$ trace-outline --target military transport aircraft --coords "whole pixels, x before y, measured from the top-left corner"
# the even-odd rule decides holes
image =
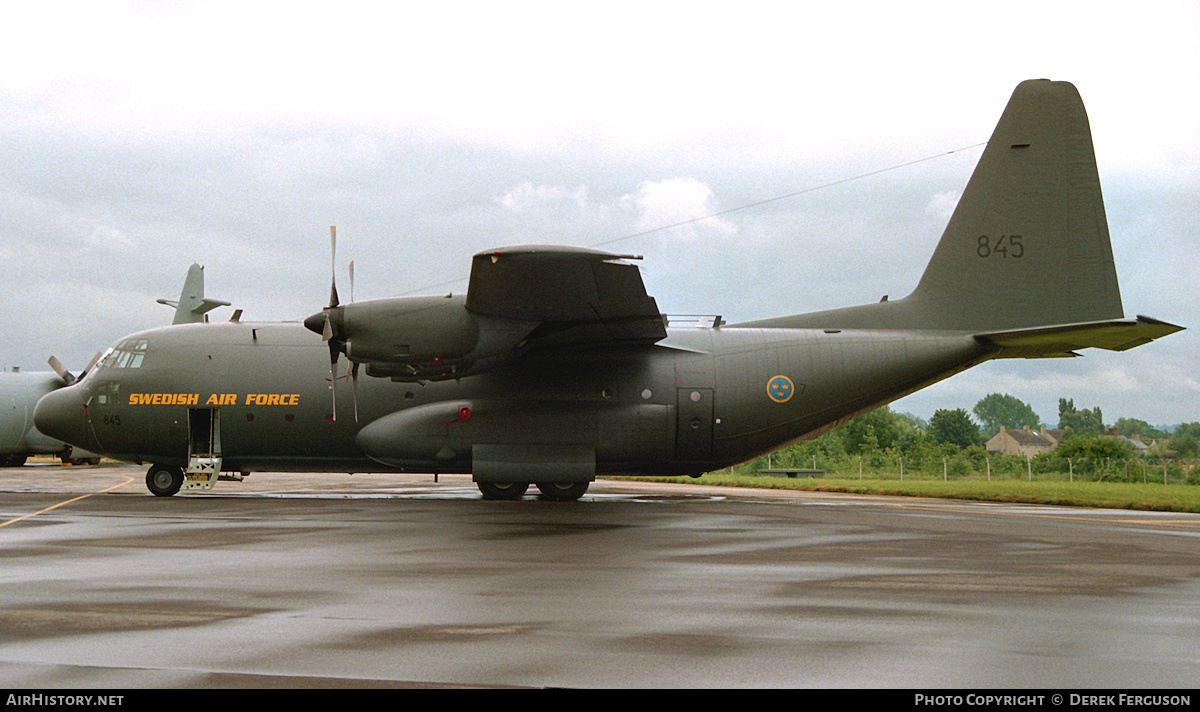
[[[24,465],[29,455],[42,454],[57,455],[65,464],[99,463],[99,456],[77,445],[67,444],[48,437],[37,430],[34,424],[34,409],[40,398],[50,391],[73,384],[77,377],[67,371],[57,358],[50,358],[52,372],[27,372],[7,371],[0,373],[0,467],[18,467]],[[207,320],[206,313],[217,306],[228,306],[229,302],[205,298],[203,268],[200,264],[191,264],[178,302],[162,299],[156,301],[176,308],[172,324],[197,323]]]
[[[546,499],[578,499],[598,474],[698,474],[735,464],[824,432],[832,426],[990,359],[1065,357],[1086,346],[1121,351],[1181,329],[1164,321],[1123,315],[1088,121],[1078,93],[1070,83],[1031,79],[1016,88],[916,289],[904,299],[740,324],[713,321],[709,328],[671,329],[628,256],[570,247],[508,247],[475,255],[466,296],[396,298],[341,304],[334,283],[329,306],[299,323],[225,323],[175,327],[139,332],[116,343],[82,382],[46,395],[37,406],[36,424],[46,434],[121,460],[151,464],[146,483],[156,496],[210,486],[225,472],[273,471],[470,473],[486,499],[520,498],[532,482]]]
[[[0,467],[22,467],[30,455],[47,454],[58,456],[65,463],[80,464],[99,461],[99,456],[45,436],[34,427],[33,416],[36,404],[46,393],[66,385],[62,377],[51,371],[26,372],[6,371],[0,373]]]

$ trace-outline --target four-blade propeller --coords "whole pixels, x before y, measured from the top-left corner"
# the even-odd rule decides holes
[[[340,354],[345,353],[346,345],[346,336],[344,326],[344,310],[340,304],[336,282],[336,226],[330,226],[331,277],[331,288],[329,305],[319,313],[308,317],[304,323],[307,328],[322,335],[322,339],[327,343],[330,355],[330,382],[332,411],[331,418],[336,422],[337,410],[336,397],[337,367]],[[356,422],[358,418],[357,405],[357,382],[358,364],[352,362],[350,373],[354,387],[354,414]],[[350,266],[351,292],[353,301],[353,261]]]

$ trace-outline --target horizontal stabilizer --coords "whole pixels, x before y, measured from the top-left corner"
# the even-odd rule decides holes
[[[208,298],[202,298],[200,303],[192,308],[192,314],[201,315],[218,307],[231,305],[231,303],[227,301]]]
[[[1077,356],[1075,350],[1083,348],[1099,348],[1112,351],[1124,351],[1144,344],[1161,337],[1183,330],[1180,326],[1140,315],[1135,319],[1120,319],[1072,324],[1048,326],[977,334],[976,338],[999,347],[1001,351],[995,358],[1044,358]]]

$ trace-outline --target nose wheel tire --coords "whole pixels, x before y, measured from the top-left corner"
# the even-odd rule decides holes
[[[151,493],[157,496],[166,497],[176,494],[182,486],[184,477],[182,469],[178,467],[158,465],[154,465],[149,470],[146,477],[146,484]]]
[[[477,485],[484,498],[490,500],[510,500],[522,497],[526,492],[530,483],[520,482],[509,482],[505,483],[485,482],[477,482]]]
[[[577,500],[585,494],[590,484],[589,482],[573,482],[569,483],[536,483],[536,486],[543,497],[552,501],[568,501]]]

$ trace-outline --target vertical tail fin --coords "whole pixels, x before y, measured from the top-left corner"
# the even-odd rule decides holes
[[[902,299],[750,323],[742,325],[814,328],[920,329],[988,333],[1120,319],[1123,313],[1087,116],[1076,88],[1068,82],[1032,80],[1022,82],[1013,93],[915,291]]]
[[[205,322],[207,312],[219,306],[229,306],[230,302],[212,299],[204,297],[204,267],[198,264],[193,264],[189,269],[178,302],[159,298],[158,303],[175,307],[175,313],[172,325]]]
[[[1146,317],[1124,318],[1088,120],[1078,92],[1071,83],[1029,79],[1017,86],[915,290],[903,299],[741,324],[746,327],[925,330],[967,332],[997,348],[993,357],[1020,358],[1071,356],[1079,348],[1129,349],[1183,328]]]
[[[1077,89],[1068,82],[1029,79],[1016,88],[956,208],[918,286],[906,300],[933,328],[978,331],[992,331],[1123,318],[1123,313],[1088,119]]]

